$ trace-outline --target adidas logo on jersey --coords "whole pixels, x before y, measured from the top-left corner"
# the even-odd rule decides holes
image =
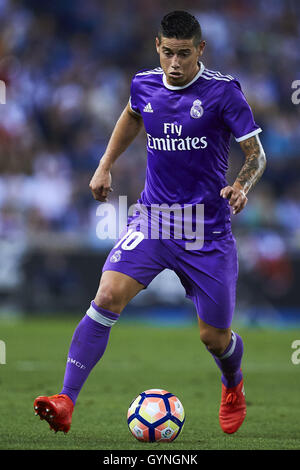
[[[153,112],[153,110],[150,102],[144,107],[143,111],[146,112],[154,113]]]

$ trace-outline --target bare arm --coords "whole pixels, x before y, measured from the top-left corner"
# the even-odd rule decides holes
[[[258,182],[264,171],[266,166],[266,157],[258,135],[256,135],[239,143],[245,155],[245,162],[232,186],[227,186],[221,190],[220,195],[225,198],[229,199],[229,202],[233,209],[233,213],[236,214],[240,212],[245,206],[248,200],[246,195],[253,186]]]
[[[90,182],[89,186],[95,199],[102,202],[107,201],[108,193],[112,191],[111,184],[111,173],[110,173],[112,166],[117,159],[128,147],[135,138],[143,125],[142,117],[139,116],[133,112],[128,104],[122,113],[116,124],[109,141],[105,152]]]

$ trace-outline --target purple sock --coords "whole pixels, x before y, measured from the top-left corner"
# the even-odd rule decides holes
[[[212,354],[216,363],[221,371],[222,375],[221,379],[223,384],[228,388],[234,387],[239,384],[243,377],[241,369],[241,363],[243,352],[243,342],[240,336],[232,331],[231,341],[226,349],[221,356],[217,356]]]
[[[92,369],[100,359],[104,353],[107,345],[111,328],[118,319],[119,315],[99,307],[92,301],[91,305],[87,312],[78,325],[74,333],[69,350],[64,379],[63,388],[60,393],[68,395],[75,405],[77,398],[82,387]]]

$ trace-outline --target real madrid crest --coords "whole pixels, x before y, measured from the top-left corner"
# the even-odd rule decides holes
[[[204,111],[203,107],[202,106],[202,101],[201,101],[197,99],[197,100],[194,101],[192,106],[190,112],[191,117],[196,119],[201,117],[203,115]]]
[[[119,261],[120,261],[121,257],[121,250],[116,250],[118,251],[115,251],[113,255],[110,258],[110,262],[115,263]]]

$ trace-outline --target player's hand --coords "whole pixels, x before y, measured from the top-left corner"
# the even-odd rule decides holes
[[[111,175],[110,170],[103,167],[99,165],[92,178],[90,182],[89,186],[92,192],[94,199],[95,199],[101,202],[107,202],[109,193],[113,190],[111,186],[112,179]]]
[[[231,186],[227,186],[221,189],[220,194],[220,196],[229,200],[229,204],[231,205],[233,210],[233,214],[238,214],[244,208],[248,201],[248,199],[245,194],[241,186],[234,184]]]

